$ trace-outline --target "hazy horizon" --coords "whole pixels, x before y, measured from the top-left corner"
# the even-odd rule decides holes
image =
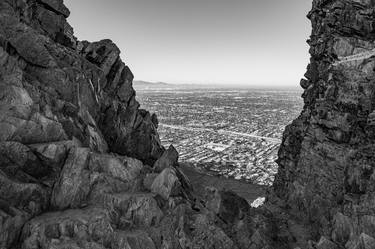
[[[108,38],[114,41],[122,51],[121,57],[134,73],[136,80],[173,83],[249,86],[297,86],[306,69],[309,60],[307,40],[310,34],[310,24],[306,17],[311,5],[311,0],[272,1],[268,0],[188,0],[109,0],[105,1],[95,0],[64,0],[65,3],[72,12],[68,20],[75,30],[75,35],[81,40],[95,41]]]
[[[145,81],[141,79],[134,79],[133,83],[136,85],[142,84],[147,83],[145,84],[158,85],[164,85],[169,86],[167,85],[176,86],[184,86],[203,87],[207,86],[216,87],[240,87],[261,88],[296,88],[300,89],[301,88],[299,84],[291,84],[289,85],[285,84],[281,85],[275,84],[266,84],[268,85],[254,83],[252,84],[229,83],[216,83],[212,84],[208,83],[186,83],[182,82],[178,83],[169,82],[153,81]]]
[[[242,90],[249,90],[272,91],[292,91],[303,92],[303,90],[299,84],[293,84],[289,85],[283,84],[232,84],[234,83],[228,84],[223,83],[221,84],[215,84],[193,83],[181,83],[159,82],[152,82],[140,80],[135,79],[133,83],[133,87],[137,90],[146,90],[177,89],[196,90],[201,89],[205,89]]]

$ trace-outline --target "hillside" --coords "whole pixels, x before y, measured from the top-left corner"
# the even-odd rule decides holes
[[[157,117],[139,108],[133,87],[133,73],[120,58],[120,49],[109,39],[94,42],[80,41],[74,36],[73,29],[66,20],[70,12],[61,0],[0,0],[0,198],[0,249],[79,249],[107,249],[200,248],[245,248],[251,243],[248,239],[252,230],[249,221],[249,204],[243,199],[231,192],[210,190],[210,199],[203,200],[194,193],[193,187],[178,166],[178,155],[172,146],[167,150],[161,146],[157,131],[158,124]],[[247,234],[242,238],[236,238],[241,234]]]
[[[279,170],[273,188],[267,190],[265,205],[253,209],[249,202],[265,192],[257,186],[213,178],[192,172],[177,161],[179,156],[173,146],[166,149],[161,146],[157,130],[157,116],[139,108],[133,84],[133,73],[120,58],[120,50],[110,39],[92,42],[78,40],[66,19],[70,12],[61,0],[1,0],[0,6],[0,249],[223,249],[370,249],[375,248],[374,170],[375,166],[375,107],[374,68],[375,30],[374,26],[375,4],[373,0],[315,0],[308,16],[312,23],[312,34],[309,40],[311,59],[302,83],[304,107],[299,117],[290,125],[286,127],[278,157]],[[244,192],[239,188],[252,188]]]

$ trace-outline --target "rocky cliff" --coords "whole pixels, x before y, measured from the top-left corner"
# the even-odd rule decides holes
[[[0,249],[89,249],[220,248],[249,248],[254,242],[250,239],[255,229],[250,217],[250,208],[247,202],[230,192],[208,189],[206,201],[195,196],[190,183],[178,166],[178,153],[171,146],[167,151],[161,146],[157,132],[157,117],[139,108],[132,85],[133,74],[121,59],[118,47],[110,40],[91,42],[77,40],[67,19],[69,12],[62,0],[0,0]]]
[[[305,106],[299,118],[286,128],[278,159],[279,169],[272,191],[268,202],[283,208],[289,214],[289,230],[298,227],[299,234],[304,234],[305,238],[294,237],[300,240],[300,248],[346,248],[350,249],[365,248],[375,248],[375,171],[375,52],[375,0],[314,0],[312,8],[308,16],[312,23],[312,34],[309,40],[311,58],[305,78],[301,80],[301,85],[305,90],[303,94]],[[308,240],[321,242],[307,244]]]
[[[65,21],[70,13],[61,0],[0,0],[0,249],[7,249],[155,249],[220,248],[261,249],[281,248],[320,249],[375,249],[375,38],[375,0],[314,0],[309,15],[313,30],[309,41],[311,60],[301,85],[305,90],[303,96],[305,103],[302,113],[285,131],[278,162],[280,168],[273,187],[263,208],[254,209],[243,199],[229,191],[207,188],[204,196],[198,195],[178,166],[178,153],[171,146],[167,151],[161,146],[157,132],[157,117],[139,108],[132,85],[133,75],[121,59],[119,48],[109,40],[94,42],[80,41],[74,36],[72,27]]]

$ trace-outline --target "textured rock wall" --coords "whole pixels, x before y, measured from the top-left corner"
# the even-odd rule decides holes
[[[293,217],[308,228],[310,239],[317,240],[324,236],[318,248],[375,248],[374,240],[375,236],[375,184],[375,72],[375,0],[314,0],[312,8],[308,16],[312,24],[312,34],[309,40],[311,58],[305,78],[301,80],[301,86],[305,89],[303,96],[305,105],[301,115],[286,129],[279,153],[278,163],[280,168],[273,187],[273,194],[269,198],[269,203],[277,203]],[[332,242],[330,246],[322,247]]]
[[[157,124],[149,113],[139,108],[132,85],[133,76],[129,68],[121,61],[119,48],[109,40],[105,40],[93,43],[79,41],[74,37],[72,28],[66,20],[70,13],[61,0],[0,0],[0,248],[9,248],[18,243],[20,232],[26,221],[49,210],[81,207],[83,201],[88,201],[94,190],[94,186],[101,185],[97,182],[109,179],[111,183],[108,191],[119,191],[126,188],[135,176],[126,173],[126,165],[136,164],[139,169],[144,167],[143,163],[132,161],[124,164],[124,159],[117,163],[117,169],[102,169],[98,171],[111,171],[100,178],[94,169],[89,170],[86,162],[92,153],[104,153],[115,152],[120,155],[136,158],[151,166],[162,154],[164,149],[160,144],[157,132]]]
[[[178,167],[178,153],[172,146],[166,151],[160,144],[157,132],[157,117],[139,108],[132,85],[133,76],[129,68],[121,61],[119,49],[109,39],[96,42],[79,41],[74,37],[72,28],[66,20],[70,13],[61,0],[0,0],[0,249],[179,249],[197,248],[244,249],[262,242],[259,232],[254,234],[256,223],[251,221],[249,204],[236,195],[225,191],[213,191],[215,198],[211,198],[211,189],[206,201],[196,197],[189,181]],[[255,211],[253,217],[258,215]]]
[[[375,0],[314,0],[312,9],[308,16],[311,20],[313,29],[309,42],[311,58],[305,78],[301,83],[305,105],[300,117],[287,127],[279,154],[279,171],[266,205],[258,209],[251,209],[247,202],[230,192],[209,188],[204,199],[197,196],[188,180],[178,167],[178,154],[172,146],[166,152],[158,140],[156,117],[139,108],[132,85],[133,76],[129,68],[121,61],[119,49],[109,39],[96,42],[78,41],[66,19],[70,13],[61,0],[0,0],[0,249],[11,249],[92,249],[208,248],[253,249],[285,248],[332,249],[375,249],[375,88],[374,83],[375,53]]]
[[[75,138],[85,145],[96,151],[102,152],[111,151],[138,158],[145,162],[152,164],[163,152],[156,130],[157,124],[153,122],[149,113],[139,109],[132,86],[133,75],[128,67],[121,61],[119,48],[109,40],[105,40],[93,43],[77,41],[73,34],[73,30],[66,20],[70,13],[61,0],[36,0],[32,1],[4,0],[0,4],[1,103],[2,111],[0,135],[1,141],[15,141],[27,144],[53,142]]]

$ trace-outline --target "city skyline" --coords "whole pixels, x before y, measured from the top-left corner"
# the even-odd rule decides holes
[[[75,29],[75,35],[81,40],[97,40],[110,38],[118,45],[122,52],[121,56],[134,73],[135,79],[156,82],[196,84],[212,84],[258,86],[296,86],[305,72],[308,61],[308,46],[305,41],[309,38],[311,27],[306,15],[311,6],[311,2],[307,0],[272,1],[268,0],[236,0],[232,1],[216,0],[160,0],[156,1],[142,0],[128,0],[124,1],[114,0],[105,1],[93,0],[65,0],[65,4],[71,9],[71,15],[68,20]],[[106,18],[100,18],[99,13]]]

